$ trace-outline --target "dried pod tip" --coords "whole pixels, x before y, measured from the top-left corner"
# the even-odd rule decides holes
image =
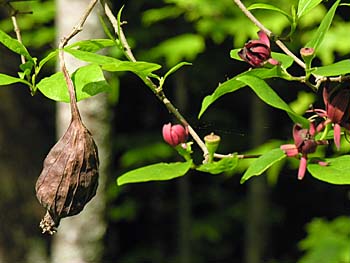
[[[97,147],[90,133],[83,124],[79,118],[72,118],[70,125],[63,136],[51,149],[44,161],[43,169],[36,183],[36,194],[39,201],[43,207],[47,209],[47,213],[41,222],[40,227],[46,232],[53,234],[60,221],[61,218],[75,215],[82,211],[84,207],[95,195],[98,183],[98,169],[99,163]]]

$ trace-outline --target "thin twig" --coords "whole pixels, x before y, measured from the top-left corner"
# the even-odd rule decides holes
[[[150,78],[146,77],[144,80],[145,84],[151,88],[151,89],[157,97],[166,107],[183,125],[187,127],[190,134],[194,140],[196,142],[203,152],[204,159],[206,160],[208,156],[208,150],[205,144],[199,136],[177,109],[166,96],[163,91],[163,90],[158,87]],[[115,32],[118,36],[126,56],[130,61],[135,62],[137,61],[133,54],[131,49],[128,43],[121,27],[117,20],[111,11],[107,3],[105,3],[104,6],[105,12],[113,27]]]
[[[18,41],[21,43],[22,43],[22,41],[21,32],[17,22],[16,14],[15,12],[12,16],[11,14],[12,25],[13,23],[15,33]],[[21,57],[21,61],[23,65],[26,61],[24,56],[22,54]]]
[[[66,46],[70,39],[71,39],[80,32],[82,31],[85,21],[92,11],[98,0],[92,0],[81,17],[78,23],[68,35],[62,38],[59,44],[59,53],[60,67],[62,72],[63,72],[65,80],[67,84],[70,99],[70,103],[72,116],[77,116],[80,120],[80,114],[77,106],[76,95],[74,85],[66,67],[64,57],[64,47]]]
[[[89,4],[79,21],[77,25],[74,27],[73,28],[70,34],[69,34],[61,40],[59,47],[60,48],[62,48],[67,45],[68,41],[72,38],[77,34],[82,31],[84,23],[98,1],[99,0],[92,0]]]

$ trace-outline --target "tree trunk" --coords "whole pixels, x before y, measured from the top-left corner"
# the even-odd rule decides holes
[[[191,205],[190,186],[189,173],[182,177],[178,181],[178,225],[179,223],[178,229],[179,233],[178,243],[179,263],[191,263],[191,235],[190,237],[191,229]],[[186,88],[186,75],[181,71],[177,73],[177,77],[175,80],[175,104],[180,108],[182,113],[184,113],[188,106],[188,96]]]
[[[100,174],[98,191],[95,197],[87,205],[81,213],[75,216],[63,219],[54,238],[52,248],[52,262],[66,263],[101,262],[103,254],[103,238],[106,230],[105,213],[105,184],[107,176],[111,149],[109,137],[110,131],[106,94],[100,94],[91,98],[78,103],[83,122],[92,134],[98,147],[100,162]],[[57,18],[56,18],[57,30],[59,39],[68,34],[77,23],[81,15],[87,7],[88,1],[84,0],[57,0]],[[93,12],[89,17],[83,29],[72,41],[77,41],[83,39],[102,38],[102,32],[98,18],[97,13]],[[71,117],[69,105],[60,102],[57,106],[57,132],[59,137],[66,131]],[[66,54],[66,64],[70,73],[83,64]]]
[[[267,215],[268,198],[266,177],[263,175],[248,181],[248,187],[246,207],[247,207],[245,231],[245,263],[260,263],[265,261],[263,260],[268,228]],[[252,140],[252,147],[258,146],[265,141],[267,136],[265,127],[268,125],[268,115],[266,106],[254,93],[252,100],[252,106],[251,127],[253,139]]]

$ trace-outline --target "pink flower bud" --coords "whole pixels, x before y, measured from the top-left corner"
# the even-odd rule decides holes
[[[179,124],[173,125],[170,123],[164,125],[162,130],[163,138],[168,144],[174,147],[187,141],[188,133],[188,129],[183,126]]]

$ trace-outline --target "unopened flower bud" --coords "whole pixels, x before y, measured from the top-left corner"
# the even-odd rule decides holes
[[[216,135],[213,133],[210,134],[204,137],[204,139],[207,149],[208,149],[209,159],[208,161],[211,162],[213,161],[214,155],[218,147],[221,140],[220,136]]]
[[[170,123],[164,125],[162,130],[163,138],[168,144],[174,147],[182,143],[184,143],[187,141],[188,135],[188,129],[183,126],[179,124],[173,125]]]
[[[300,51],[301,56],[305,59],[305,57],[308,57],[313,56],[315,51],[314,48],[303,47],[305,48],[301,48]]]

